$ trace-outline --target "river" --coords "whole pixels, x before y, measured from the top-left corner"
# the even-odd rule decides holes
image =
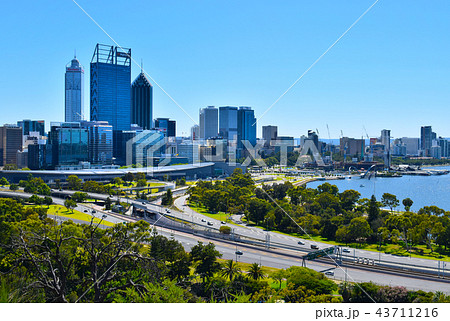
[[[450,211],[450,174],[445,175],[427,176],[413,176],[407,175],[396,178],[385,178],[381,177],[368,179],[360,179],[358,176],[351,179],[339,180],[330,180],[329,183],[337,186],[340,192],[350,189],[356,190],[361,193],[361,198],[369,198],[374,194],[379,201],[383,193],[390,193],[396,195],[400,202],[399,209],[403,209],[402,200],[408,197],[414,201],[411,210],[416,211],[425,206],[435,205],[447,211]],[[315,181],[307,184],[307,187],[314,188],[324,183],[324,181]],[[445,169],[450,170],[450,166],[444,166],[440,167],[431,167],[434,169]]]

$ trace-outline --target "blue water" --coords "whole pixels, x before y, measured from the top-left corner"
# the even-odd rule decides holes
[[[396,195],[400,202],[398,209],[403,209],[402,200],[408,197],[412,199],[414,203],[410,210],[416,211],[425,206],[435,205],[447,211],[450,211],[450,174],[437,176],[405,176],[397,178],[371,178],[370,180],[353,177],[352,179],[338,180],[332,180],[327,182],[338,187],[340,192],[350,189],[356,190],[361,193],[361,198],[369,198],[374,194],[379,201],[383,193],[390,193]],[[307,187],[314,188],[324,183],[324,181],[316,181],[307,184]],[[432,167],[435,169],[446,169],[450,170],[450,167]],[[361,183],[364,187],[360,187]]]

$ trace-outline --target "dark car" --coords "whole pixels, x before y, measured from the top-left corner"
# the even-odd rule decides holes
[[[318,246],[313,244],[312,246],[311,244],[311,249],[319,249],[319,247]]]
[[[345,253],[350,253],[350,250],[348,249],[343,249],[342,251]]]
[[[301,241],[296,242],[300,245],[305,245],[305,242]]]
[[[239,250],[238,250],[234,253],[237,255],[243,255],[243,252]]]
[[[92,213],[95,214],[97,212],[94,210],[92,210]]]
[[[212,222],[208,221],[207,224],[208,225],[212,226],[214,224]]]

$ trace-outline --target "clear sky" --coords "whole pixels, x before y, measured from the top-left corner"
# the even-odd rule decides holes
[[[138,61],[144,60],[144,69],[198,122],[198,109],[207,106],[252,106],[257,118],[376,0],[250,1],[241,0],[119,1],[78,0],[79,4],[122,46],[132,48],[132,57]],[[450,37],[450,0],[380,0],[373,8],[317,65],[258,122],[258,137],[263,125],[277,125],[279,134],[299,137],[310,129],[318,129],[321,137],[328,138],[326,123],[330,126],[331,138],[338,138],[342,129],[345,136],[361,137],[364,125],[370,137],[378,136],[383,128],[390,129],[394,137],[419,137],[421,125],[431,125],[438,135],[450,137]],[[0,66],[0,123],[13,123],[22,119],[44,119],[48,122],[64,120],[64,66],[72,59],[75,48],[78,58],[85,68],[85,114],[89,116],[89,65],[96,43],[114,44],[71,0],[25,0],[2,2]],[[177,135],[187,135],[193,122],[154,84],[154,117],[169,117],[177,121]],[[141,69],[135,64],[132,68],[132,81]]]

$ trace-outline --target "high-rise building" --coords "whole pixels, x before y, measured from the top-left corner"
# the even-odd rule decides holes
[[[165,133],[166,137],[175,137],[176,135],[176,122],[175,120],[171,120],[168,118],[157,118],[155,121],[155,128],[161,130]]]
[[[340,150],[343,155],[354,157],[361,157],[365,149],[365,140],[363,139],[356,139],[347,137],[343,137],[341,138],[340,139]],[[373,151],[375,154],[375,151],[373,147]]]
[[[208,107],[200,109],[200,116],[199,114],[200,122],[200,139],[206,139],[218,136],[218,109],[213,106],[208,106]]]
[[[220,136],[229,141],[237,141],[237,117],[238,107],[225,106],[223,107],[219,107],[219,136]]]
[[[145,130],[149,130],[153,128],[153,88],[149,81],[141,69],[141,72],[138,76],[133,82],[131,86],[131,99],[132,103],[131,112],[131,122],[140,126]]]
[[[108,121],[109,125],[112,125],[114,130],[130,130],[131,122],[131,49],[127,49],[99,44],[97,44],[90,65],[90,90],[91,94],[90,99],[90,121]]]
[[[383,129],[381,132],[381,145],[382,143],[385,147],[385,151],[388,152],[390,151],[390,139],[391,135],[390,134],[390,130]]]
[[[320,151],[319,146],[319,138],[317,133],[312,130],[308,130],[308,139],[312,141],[316,147],[318,151]]]
[[[421,145],[420,145],[422,152],[423,156],[430,156],[430,152],[432,144],[433,138],[432,126],[422,126],[421,129]]]
[[[81,162],[85,162],[89,161],[89,133],[87,128],[82,128],[80,122],[66,122],[60,123],[56,122],[51,124],[51,128],[49,138],[49,142],[52,146],[52,158],[53,166],[66,165],[77,165]]]
[[[84,106],[84,70],[78,60],[74,57],[69,64],[66,65],[65,82],[65,121],[70,122],[79,121],[83,119]]]
[[[191,140],[199,140],[200,138],[200,129],[199,125],[195,125],[191,127]]]
[[[30,135],[30,132],[39,132],[40,136],[45,136],[45,121],[43,120],[23,120],[17,122],[17,125],[22,128],[23,135],[25,136]]]
[[[17,152],[22,150],[22,128],[15,125],[6,124],[2,127],[0,127],[0,166],[4,166],[8,164],[13,164],[17,165]]]
[[[256,136],[257,128],[256,119],[254,115],[254,111],[249,107],[244,107],[240,106],[238,110],[238,132],[237,136],[238,140],[237,151],[237,157],[243,157],[243,153],[244,149],[243,141],[248,141],[252,146],[256,146]]]
[[[273,126],[270,125],[266,126],[262,126],[262,134],[263,138],[265,147],[269,147],[272,140],[276,140],[278,136],[277,130],[277,126]]]
[[[113,130],[112,126],[105,121],[92,122],[86,121],[81,122],[81,127],[88,129],[89,136],[88,140],[89,162],[92,164],[103,164],[108,165],[112,164],[113,156]]]

